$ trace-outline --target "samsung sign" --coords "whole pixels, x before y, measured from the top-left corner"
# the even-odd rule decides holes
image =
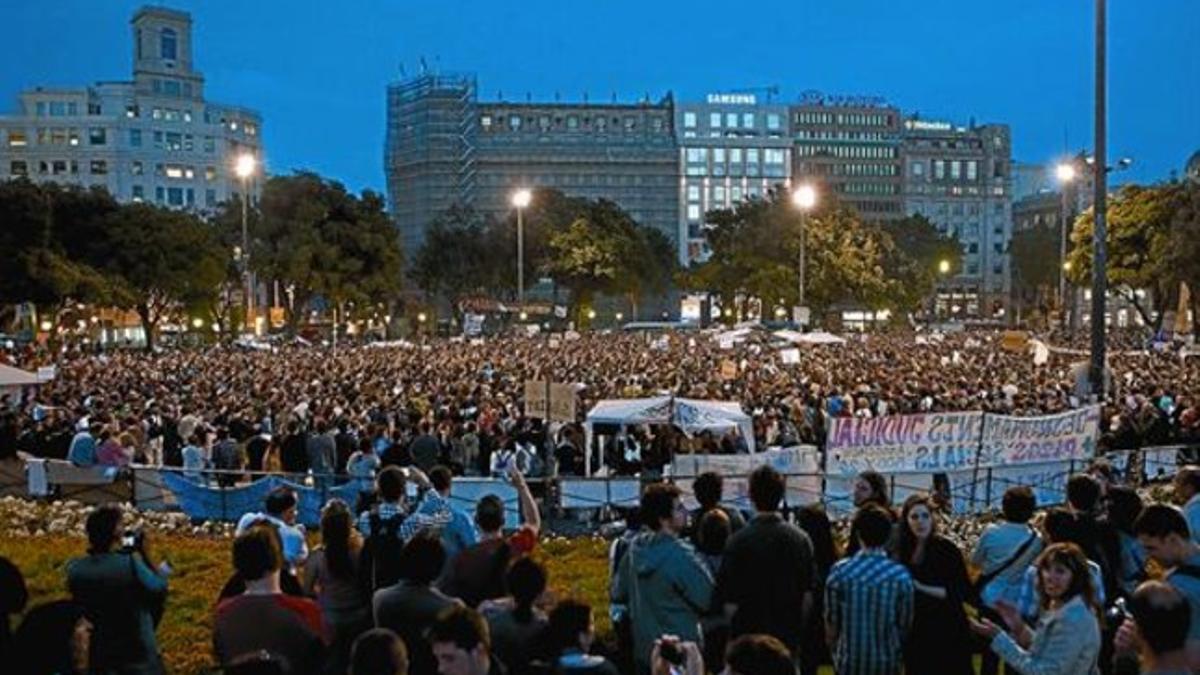
[[[948,131],[954,127],[949,123],[945,122],[918,120],[906,120],[905,125],[906,129],[913,130]]]
[[[756,96],[751,94],[708,94],[706,100],[708,104],[737,104],[756,105]]]

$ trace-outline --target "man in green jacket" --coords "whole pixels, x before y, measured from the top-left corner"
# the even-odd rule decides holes
[[[620,563],[613,582],[612,601],[627,605],[631,615],[636,669],[639,674],[650,673],[650,656],[656,640],[665,635],[672,635],[682,641],[701,642],[700,616],[710,610],[714,580],[689,543],[678,538],[686,523],[687,512],[681,502],[679,488],[666,484],[654,484],[647,487],[641,498],[640,515],[649,530],[634,538]]]

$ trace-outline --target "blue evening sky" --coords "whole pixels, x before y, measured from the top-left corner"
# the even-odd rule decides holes
[[[256,108],[263,114],[268,167],[274,173],[309,168],[358,188],[384,189],[385,86],[402,72],[416,73],[422,56],[432,69],[476,72],[483,97],[562,99],[634,100],[673,91],[678,99],[700,99],[707,92],[776,84],[785,103],[811,88],[838,94],[879,95],[926,118],[1011,124],[1017,161],[1050,163],[1064,152],[1064,141],[1074,150],[1092,146],[1093,3],[1089,0],[805,0],[742,2],[635,0],[408,1],[402,0],[178,0],[170,5],[193,13],[196,67],[206,76],[209,99]],[[1153,181],[1168,178],[1200,144],[1200,0],[1109,0],[1110,154],[1135,158],[1135,166],[1121,180]],[[0,111],[11,111],[18,90],[39,85],[77,85],[130,78],[131,44],[129,18],[142,3],[132,0],[1,0],[7,30],[0,51]]]

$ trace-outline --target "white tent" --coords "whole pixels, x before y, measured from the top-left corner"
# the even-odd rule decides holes
[[[625,425],[673,423],[689,434],[710,430],[727,430],[735,427],[739,429],[751,453],[755,451],[755,441],[752,419],[737,402],[689,399],[661,396],[652,398],[603,400],[596,404],[585,419],[585,474],[591,476],[591,450],[595,424]]]
[[[37,386],[41,383],[36,374],[0,363],[0,398],[8,395],[19,397],[21,390],[25,387]]]
[[[775,337],[797,344],[843,344],[847,341],[842,338],[824,331],[817,331],[805,333],[789,330],[779,330],[774,333]]]

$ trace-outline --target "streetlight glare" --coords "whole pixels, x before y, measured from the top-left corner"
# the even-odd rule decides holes
[[[249,177],[255,173],[257,163],[255,157],[247,152],[238,156],[235,165],[235,172],[238,177],[244,179]]]
[[[949,273],[951,266],[949,260],[940,260],[938,267],[940,273],[945,274]]]
[[[1064,162],[1057,165],[1056,170],[1056,176],[1059,181],[1063,183],[1067,183],[1073,181],[1076,176],[1076,172],[1075,168],[1072,164]]]
[[[518,189],[512,196],[512,203],[515,208],[525,208],[531,203],[532,197],[532,192],[528,189]]]
[[[793,192],[792,197],[794,205],[805,210],[811,209],[816,204],[817,196],[815,189],[811,185],[806,184],[798,186]]]

